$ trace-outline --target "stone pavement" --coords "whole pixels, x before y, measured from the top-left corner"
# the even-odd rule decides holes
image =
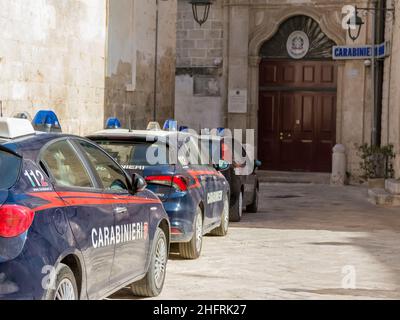
[[[169,262],[167,278],[164,290],[159,299],[365,299],[400,299],[400,208],[378,208],[368,202],[366,198],[367,190],[361,187],[332,187],[328,185],[284,184],[262,184],[261,189],[261,205],[260,212],[256,214],[245,214],[243,221],[232,225],[227,238],[206,237],[202,257],[196,261],[186,261],[174,256]],[[118,299],[133,299],[128,290],[123,290],[112,297]]]

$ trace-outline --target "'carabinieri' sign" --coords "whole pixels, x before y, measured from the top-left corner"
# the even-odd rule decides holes
[[[336,60],[362,59],[368,59],[373,58],[374,53],[373,52],[373,46],[369,45],[362,46],[333,46],[333,59]],[[389,55],[390,47],[389,42],[386,42],[375,46],[375,58],[381,58],[385,57]]]

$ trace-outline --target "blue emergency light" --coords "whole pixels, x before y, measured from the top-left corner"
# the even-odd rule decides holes
[[[172,131],[177,131],[178,129],[178,124],[176,120],[170,119],[165,121],[163,129],[165,130]]]
[[[60,132],[62,131],[60,123],[57,116],[54,111],[50,110],[40,110],[35,116],[32,122],[32,124],[35,130],[43,132]]]
[[[219,128],[217,128],[217,135],[221,137],[223,137],[225,133],[225,128],[221,127]]]
[[[106,129],[117,129],[121,128],[121,123],[118,118],[112,117],[111,117],[107,119],[106,124]]]

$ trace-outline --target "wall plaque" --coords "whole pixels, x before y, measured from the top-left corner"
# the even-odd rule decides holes
[[[229,90],[229,98],[228,109],[230,113],[247,113],[247,90],[239,89]]]

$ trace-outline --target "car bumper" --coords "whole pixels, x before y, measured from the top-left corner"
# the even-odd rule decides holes
[[[28,264],[23,263],[21,259],[17,259],[9,262],[0,263],[0,300],[42,300],[44,296],[45,291],[42,287],[42,281],[46,275],[41,273],[41,270],[34,270],[35,268]]]
[[[194,232],[194,222],[197,211],[198,204],[187,194],[186,195],[182,194],[182,195],[169,198],[164,204],[165,209],[169,217],[171,226],[171,243],[180,243],[189,242],[193,238]]]

